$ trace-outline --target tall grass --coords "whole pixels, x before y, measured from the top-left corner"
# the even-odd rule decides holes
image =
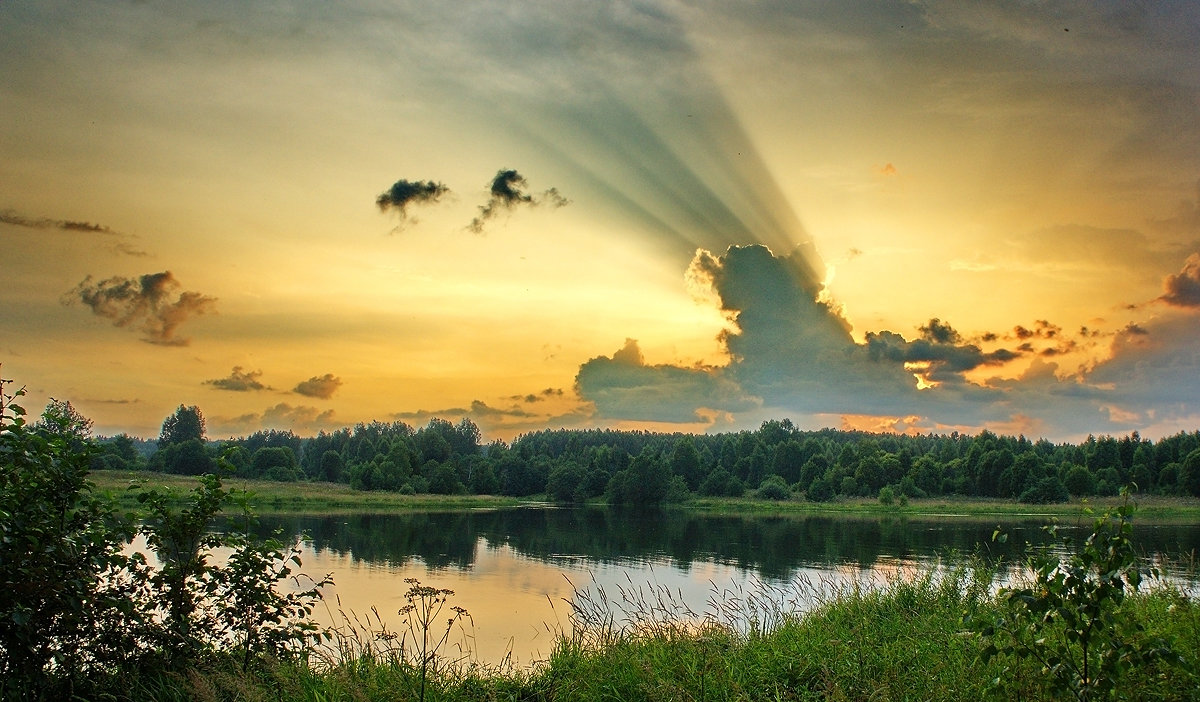
[[[1054,699],[1037,667],[1028,661],[982,660],[980,638],[964,624],[964,615],[987,616],[998,613],[996,570],[969,558],[881,582],[799,580],[781,587],[758,582],[749,587],[713,587],[706,606],[699,613],[686,606],[680,593],[652,583],[641,585],[628,581],[612,589],[577,589],[566,604],[565,625],[554,626],[558,639],[549,660],[529,670],[506,664],[487,666],[474,662],[466,649],[450,645],[426,671],[426,700],[915,700]],[[413,655],[412,644],[429,631],[390,632],[376,611],[361,617],[349,612],[326,646],[305,658],[276,662],[242,674],[235,666],[218,666],[140,687],[135,698],[151,700],[422,700],[422,659]],[[1146,630],[1171,641],[1182,658],[1181,666],[1157,665],[1131,671],[1120,690],[1124,698],[1142,700],[1199,700],[1200,689],[1200,603],[1181,588],[1162,583],[1126,599],[1120,614],[1144,623]],[[998,695],[994,680],[1007,674],[1004,698]],[[443,618],[430,627],[441,638]],[[469,645],[469,629],[462,629],[463,646]]]

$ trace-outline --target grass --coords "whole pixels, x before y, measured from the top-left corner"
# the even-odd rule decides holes
[[[480,667],[462,659],[445,662],[433,671],[424,700],[538,700],[549,702],[588,700],[914,700],[1053,699],[1037,666],[1026,660],[980,659],[982,641],[964,625],[964,614],[995,615],[999,604],[992,591],[992,573],[970,562],[945,569],[931,570],[881,586],[805,584],[822,592],[823,601],[805,614],[795,614],[782,591],[716,593],[704,613],[687,612],[665,590],[629,587],[617,593],[577,592],[570,605],[571,631],[562,633],[548,662],[531,670]],[[150,700],[421,700],[420,668],[389,639],[361,625],[344,629],[324,653],[304,660],[269,664],[247,674],[219,665],[138,688],[138,697]],[[1200,602],[1162,585],[1127,599],[1119,614],[1142,621],[1148,632],[1170,639],[1183,660],[1180,665],[1155,664],[1127,672],[1120,689],[1125,698],[1143,700],[1198,700],[1200,689]],[[1009,682],[1002,697],[992,685],[1002,675]]]
[[[321,482],[285,482],[223,478],[224,485],[230,490],[245,490],[253,494],[256,511],[267,513],[303,513],[374,512],[503,507],[529,504],[531,500],[500,496],[474,495],[405,495],[398,493],[353,490],[346,484]],[[113,496],[129,507],[138,503],[126,489],[132,481],[142,481],[149,487],[166,487],[185,493],[196,486],[196,477],[144,471],[92,471],[88,476],[98,490]]]
[[[230,488],[255,493],[257,509],[264,512],[301,513],[374,512],[505,507],[546,502],[544,496],[525,498],[483,495],[404,495],[397,493],[353,490],[346,484],[319,482],[281,482],[228,478],[223,481]],[[951,515],[1025,517],[1034,516],[1074,517],[1080,514],[1081,500],[1054,505],[1030,505],[1002,499],[938,497],[909,500],[907,505],[883,505],[876,499],[850,498],[821,503],[800,500],[772,501],[747,498],[697,498],[676,507],[690,511],[720,514],[833,514],[946,516]],[[136,501],[124,491],[132,480],[144,481],[148,486],[164,486],[186,491],[195,486],[195,477],[142,471],[94,471],[88,475],[100,490],[112,494],[132,505]],[[1139,522],[1164,523],[1175,522],[1200,523],[1200,499],[1137,494]],[[1087,504],[1100,513],[1119,504],[1120,497],[1088,497]]]

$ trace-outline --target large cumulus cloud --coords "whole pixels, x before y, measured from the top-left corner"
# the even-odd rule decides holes
[[[776,255],[763,245],[732,246],[720,254],[698,250],[689,270],[689,278],[709,284],[731,325],[720,337],[732,360],[724,367],[690,367],[646,364],[634,340],[612,356],[595,357],[582,365],[575,380],[580,397],[594,404],[599,418],[693,422],[715,410],[734,413],[756,410],[810,414],[943,415],[943,421],[1008,420],[1012,411],[1003,401],[1003,390],[970,382],[966,374],[981,368],[1000,366],[1022,356],[1022,352],[1001,348],[988,350],[965,340],[950,324],[933,318],[911,340],[894,331],[869,332],[864,343],[855,342],[850,325],[834,305],[824,300],[823,269],[811,247],[800,247],[786,255]]]

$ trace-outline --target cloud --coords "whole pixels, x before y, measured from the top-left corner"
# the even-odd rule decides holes
[[[1200,254],[1193,253],[1187,258],[1183,270],[1177,274],[1168,275],[1164,282],[1165,293],[1157,299],[1168,305],[1189,309],[1200,308]]]
[[[445,194],[449,191],[448,187],[439,182],[429,181],[411,181],[402,179],[395,182],[390,188],[379,195],[376,199],[376,203],[382,213],[393,209],[398,213],[402,224],[407,218],[409,205],[416,204],[430,204],[435,203]]]
[[[235,366],[228,377],[203,381],[203,384],[210,385],[218,389],[237,392],[242,392],[266,390],[271,389],[259,381],[263,371],[243,371],[242,366]]]
[[[284,403],[279,403],[259,413],[249,413],[230,418],[217,417],[209,419],[210,433],[226,433],[231,436],[248,434],[263,429],[286,429],[302,434],[311,434],[318,431],[336,428],[333,410],[322,410],[309,406],[295,406]]]
[[[520,401],[530,404],[540,402],[552,398],[560,398],[564,396],[564,391],[560,388],[546,388],[539,393],[530,393],[523,395],[513,395],[506,398],[513,401]]]
[[[315,376],[305,381],[300,382],[292,391],[304,396],[322,399],[329,399],[342,386],[343,381],[330,373],[320,376]]]
[[[116,231],[105,225],[83,221],[48,218],[33,218],[22,215],[12,210],[0,211],[0,223],[37,230],[57,230],[72,233],[97,234],[108,238],[107,247],[114,252],[135,257],[143,257],[148,255],[145,251],[135,248],[131,242],[133,237]]]
[[[627,339],[624,346],[609,357],[598,356],[582,364],[576,376],[576,387],[579,395],[595,404],[599,417],[686,423],[703,419],[703,409],[730,412],[747,410],[759,406],[756,398],[747,396],[737,384],[715,369],[684,368],[671,365],[647,365],[635,339]]]
[[[114,230],[104,225],[81,221],[65,220],[46,218],[30,218],[19,214],[11,210],[0,211],[0,223],[4,223],[22,227],[42,230],[49,229],[107,234],[118,234]]]
[[[480,213],[467,227],[476,234],[483,234],[484,224],[504,211],[509,211],[521,205],[535,206],[541,204],[547,204],[555,208],[567,205],[569,201],[555,188],[548,189],[541,196],[536,198],[523,190],[529,186],[525,178],[514,169],[500,169],[489,184],[489,201],[479,208]]]
[[[866,332],[863,344],[854,341],[848,324],[835,306],[822,300],[821,263],[808,246],[778,257],[763,245],[733,246],[720,255],[698,250],[688,271],[691,284],[707,281],[731,326],[719,336],[731,360],[723,367],[647,364],[636,341],[631,339],[610,356],[595,357],[580,366],[575,385],[580,397],[594,406],[597,420],[690,423],[716,412],[752,417],[801,413],[811,416],[871,416],[906,430],[945,424],[1011,423],[1017,411],[1007,401],[1007,388],[973,383],[966,374],[980,369],[998,367],[1023,357],[1025,352],[1004,348],[986,349],[968,341],[948,323],[935,317],[920,327],[920,336],[911,340],[893,331]],[[1051,335],[1056,328],[1048,323],[1036,326],[1040,334]]]
[[[188,339],[175,336],[179,327],[190,318],[210,312],[215,308],[216,298],[188,290],[173,296],[181,286],[170,271],[131,278],[112,277],[94,284],[90,275],[63,297],[64,305],[79,301],[89,307],[95,315],[112,320],[114,326],[135,328],[141,331],[148,343],[167,346],[183,346],[189,343]]]

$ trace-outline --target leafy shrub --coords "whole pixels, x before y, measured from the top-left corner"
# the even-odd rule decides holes
[[[1144,577],[1156,575],[1155,569],[1141,570],[1132,540],[1132,509],[1127,490],[1121,490],[1126,500],[1113,512],[1107,512],[1095,521],[1093,531],[1078,552],[1064,560],[1050,551],[1041,551],[1029,560],[1032,582],[1024,587],[1001,588],[999,595],[1003,613],[995,619],[974,622],[986,643],[981,655],[986,661],[993,658],[1031,660],[1040,665],[1045,682],[1058,697],[1069,695],[1081,701],[1106,696],[1119,697],[1121,676],[1133,667],[1160,660],[1178,662],[1179,658],[1161,638],[1150,636],[1136,619],[1120,615],[1120,606],[1128,594],[1137,591]],[[1001,675],[992,684],[1002,689],[1017,676]],[[1067,537],[1060,540],[1069,553],[1074,547]],[[1045,528],[1057,539],[1057,523]],[[998,531],[994,538],[1004,539]]]
[[[809,501],[816,502],[827,502],[833,499],[835,495],[831,482],[825,478],[819,478],[813,481],[806,493],[806,497]]]
[[[248,536],[252,516],[242,499],[243,514],[217,530],[218,515],[236,501],[216,475],[201,475],[198,487],[182,499],[170,492],[138,488],[138,499],[146,509],[140,532],[161,563],[152,567],[141,553],[126,556],[122,551],[134,533],[135,516],[119,513],[112,502],[95,494],[86,476],[93,451],[87,437],[60,422],[27,427],[23,409],[13,401],[24,393],[6,396],[0,380],[0,699],[108,698],[115,690],[127,695],[129,680],[199,665],[212,658],[236,658],[243,670],[263,656],[279,657],[303,649],[319,632],[309,617],[326,579],[302,581],[292,570],[300,564],[297,544],[286,546],[276,539],[257,540]],[[219,564],[216,550],[229,555]],[[293,587],[276,587],[290,578]]]
[[[1020,502],[1028,504],[1049,504],[1066,502],[1071,498],[1067,489],[1059,478],[1047,476],[1041,479],[1021,494],[1018,498]]]
[[[92,450],[69,428],[48,421],[33,429],[26,424],[24,409],[14,402],[25,393],[21,389],[7,396],[0,380],[0,697],[55,697],[77,687],[74,682],[123,658],[126,643],[120,615],[124,603],[122,591],[106,576],[127,565],[121,549],[132,533],[132,522],[108,503],[94,496],[86,479]]]
[[[772,475],[764,479],[757,491],[757,496],[761,499],[780,501],[790,499],[791,495],[791,491],[782,477],[778,475]]]

